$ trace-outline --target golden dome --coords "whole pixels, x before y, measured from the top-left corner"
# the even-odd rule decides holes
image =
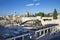
[[[25,12],[25,15],[29,15],[29,12]]]

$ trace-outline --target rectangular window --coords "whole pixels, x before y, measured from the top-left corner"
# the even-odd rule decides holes
[[[45,21],[51,21],[53,19],[42,19]]]
[[[50,29],[48,29],[48,33],[50,33]]]
[[[40,35],[39,31],[38,33],[37,31],[37,37],[41,36]]]
[[[43,35],[43,31],[41,31],[41,35]]]
[[[18,37],[20,38],[16,38],[15,40],[22,40],[22,37]]]
[[[47,33],[47,30],[45,30],[45,33]]]

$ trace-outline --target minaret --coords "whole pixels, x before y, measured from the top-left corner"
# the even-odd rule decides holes
[[[16,11],[14,11],[13,18],[13,20],[16,20]]]

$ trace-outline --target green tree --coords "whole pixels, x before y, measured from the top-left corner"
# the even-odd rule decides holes
[[[40,13],[36,13],[35,16],[39,16],[44,17],[44,13],[42,12],[38,12]]]
[[[48,17],[50,17],[50,14],[48,12]]]
[[[51,17],[53,16],[53,13],[48,13],[48,16]]]
[[[53,19],[57,19],[57,10],[55,8],[53,14]]]
[[[33,14],[31,15],[28,16],[30,17],[35,17],[35,15]]]

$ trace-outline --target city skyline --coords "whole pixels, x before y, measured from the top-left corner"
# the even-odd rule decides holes
[[[0,0],[0,15],[10,15],[15,12],[14,11],[18,12],[17,13],[17,15],[24,15],[25,12],[28,11],[32,14],[39,12],[49,13],[53,12],[56,7],[58,13],[60,13],[60,8],[59,3],[60,5],[60,0]]]

